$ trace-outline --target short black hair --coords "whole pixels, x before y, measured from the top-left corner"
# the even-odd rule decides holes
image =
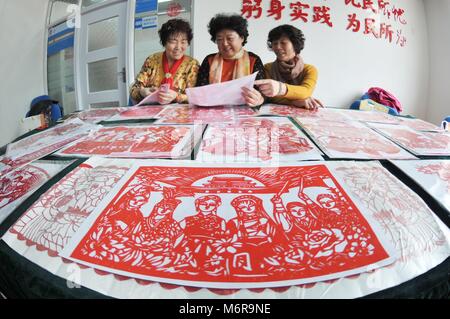
[[[193,37],[193,33],[190,24],[186,21],[182,19],[172,19],[170,20],[169,20],[163,24],[158,32],[159,33],[160,41],[163,46],[165,46],[170,36],[176,34],[182,33],[186,34],[189,45],[190,44]]]
[[[208,25],[208,30],[211,36],[211,40],[216,43],[216,37],[217,33],[225,29],[234,30],[238,35],[244,39],[243,44],[244,46],[247,42],[247,39],[249,35],[248,30],[248,23],[246,19],[237,14],[216,14],[210,21]]]
[[[287,36],[293,45],[296,54],[300,54],[300,52],[304,49],[305,39],[303,32],[299,29],[291,25],[284,24],[286,25],[281,25],[273,29],[269,32],[268,37],[267,43],[269,48],[272,49],[272,42],[279,40],[283,36]]]

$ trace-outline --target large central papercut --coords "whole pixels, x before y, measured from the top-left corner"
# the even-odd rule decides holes
[[[366,217],[324,164],[316,164],[276,167],[245,167],[197,166],[187,164],[138,162],[90,216],[62,252],[62,256],[101,270],[137,278],[181,285],[216,288],[250,288],[283,286],[332,279],[363,272],[394,262],[389,245],[376,231],[376,224],[369,223]]]

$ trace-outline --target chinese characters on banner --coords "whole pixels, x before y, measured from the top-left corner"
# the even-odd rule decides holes
[[[407,42],[406,36],[401,28],[408,24],[405,15],[405,10],[396,6],[392,1],[378,0],[341,0],[345,6],[349,7],[354,11],[347,15],[346,20],[347,25],[346,30],[356,33],[359,32],[377,39],[382,39],[398,46],[404,47]],[[292,0],[252,0],[242,0],[241,15],[247,19],[258,19],[266,17],[279,21],[284,15],[290,17],[290,21],[294,23],[318,23],[323,24],[331,28],[335,27],[333,20],[343,18],[333,14],[333,9],[326,5],[327,1],[323,0],[324,5],[312,5],[309,0],[296,1]]]
[[[272,17],[276,20],[281,20],[284,11],[290,10],[289,14],[292,21],[301,20],[306,23],[310,21],[314,23],[323,23],[333,28],[333,24],[331,20],[330,8],[326,6],[312,6],[309,4],[298,1],[289,1],[289,5],[283,5],[283,1],[277,0],[271,0],[269,1],[265,1],[269,3],[269,7],[267,10],[267,17]],[[262,0],[243,0],[241,14],[247,19],[253,18],[258,19],[263,16]]]

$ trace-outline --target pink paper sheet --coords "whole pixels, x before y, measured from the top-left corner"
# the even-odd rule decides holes
[[[159,118],[158,114],[165,108],[170,106],[153,105],[148,106],[137,106],[131,107],[108,119],[108,121],[116,121],[136,119],[146,119]]]
[[[158,100],[159,89],[155,91],[154,92],[147,96],[138,104],[135,106],[141,106],[147,104],[155,104],[159,101]]]
[[[251,75],[234,80],[216,84],[212,84],[200,87],[186,89],[186,93],[188,97],[189,104],[203,106],[212,106],[228,104],[229,105],[244,105],[245,101],[242,95],[242,87],[253,88],[257,74],[256,72]]]
[[[320,152],[298,128],[288,118],[274,117],[251,117],[239,119],[234,123],[222,123],[210,124],[206,130],[196,161],[224,163],[229,162],[250,162],[269,161],[273,163],[290,161],[311,160],[322,160]]]
[[[303,108],[292,106],[287,105],[269,104],[265,104],[259,109],[258,115],[263,115],[286,116],[304,118],[313,118],[329,120],[338,121],[344,121],[348,120],[348,117],[341,113],[340,109],[328,108],[320,108],[316,111],[307,110]]]
[[[311,118],[295,118],[301,125],[318,144],[321,149],[331,158],[375,159],[415,159],[416,157],[404,150],[399,146],[383,136],[379,134],[362,123],[357,121],[350,121],[342,122],[319,119]]]
[[[227,123],[234,122],[241,117],[254,116],[255,112],[253,109],[247,106],[225,106],[203,107],[198,107],[187,105],[173,105],[167,107],[158,114],[159,119],[154,124],[174,124],[213,123]]]
[[[75,113],[73,116],[82,120],[86,122],[96,123],[101,121],[106,120],[112,116],[113,116],[127,109],[124,107],[115,107],[113,108],[103,108],[86,110],[78,113]]]
[[[421,155],[428,156],[437,155],[450,156],[450,134],[442,132],[438,132],[416,131],[408,127],[401,125],[393,125],[377,123],[371,123],[369,125],[385,136],[417,155]]]

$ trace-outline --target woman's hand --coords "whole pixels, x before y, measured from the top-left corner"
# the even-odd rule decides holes
[[[245,100],[247,105],[251,107],[255,107],[260,105],[264,103],[264,99],[260,92],[257,90],[253,88],[250,89],[245,87],[242,87],[242,95]]]
[[[177,97],[177,95],[178,95],[176,91],[169,89],[166,91],[159,90],[158,100],[159,104],[164,105],[172,103]]]
[[[153,93],[156,89],[153,87],[142,87],[141,89],[140,87],[139,94],[144,98],[149,95]]]
[[[280,96],[284,96],[287,92],[287,88],[285,84],[281,82],[269,79],[262,79],[264,80],[259,80],[255,81],[255,85],[258,86],[258,87],[262,94],[268,97]]]
[[[293,102],[293,105],[299,107],[305,108],[305,109],[313,111],[317,111],[319,107],[324,107],[322,102],[320,100],[310,97],[310,98],[303,100],[297,100]]]

